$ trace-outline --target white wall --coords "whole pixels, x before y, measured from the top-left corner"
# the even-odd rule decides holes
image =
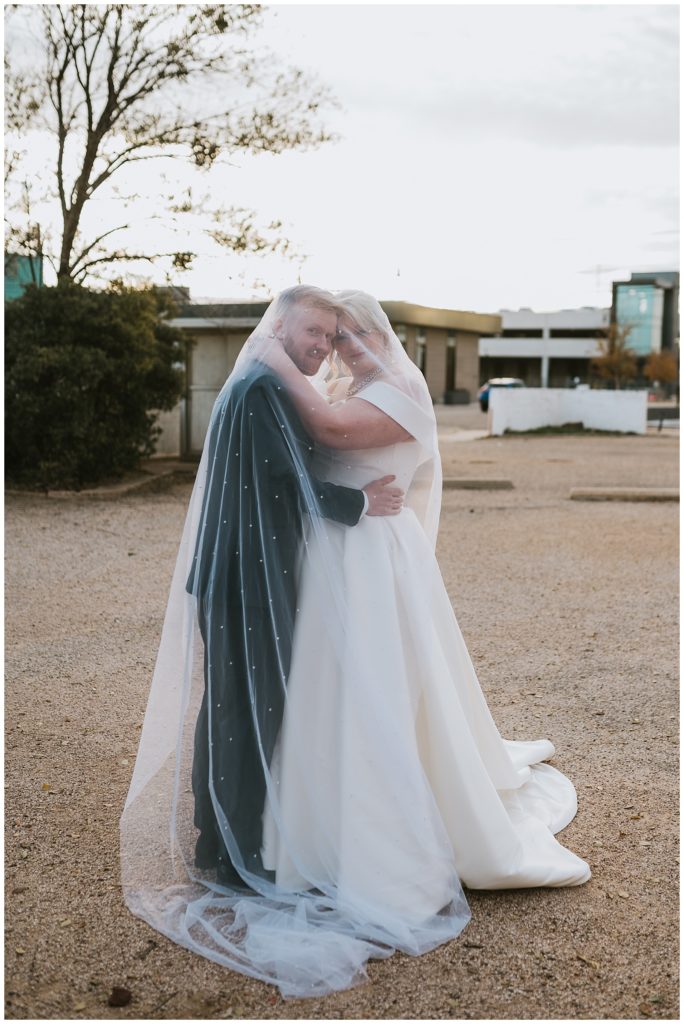
[[[190,452],[201,453],[214,405],[219,392],[220,388],[205,387],[198,385],[192,385],[190,389],[189,443]]]
[[[566,423],[582,423],[587,429],[597,429],[645,434],[647,418],[647,390],[635,391],[618,391],[582,389],[518,388],[492,388],[489,393],[488,428],[490,434],[502,435],[506,429],[522,431],[548,426],[561,426]]]
[[[575,338],[516,338],[480,337],[479,342],[479,357],[528,358],[575,358],[584,360],[600,355],[598,343],[594,339]]]
[[[156,421],[162,432],[157,441],[154,455],[159,456],[180,456],[182,444],[182,428],[185,411],[185,401],[181,400],[172,410],[159,412]]]

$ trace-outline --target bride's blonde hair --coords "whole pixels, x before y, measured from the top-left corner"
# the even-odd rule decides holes
[[[343,313],[347,315],[361,330],[378,332],[382,336],[384,348],[388,348],[390,343],[389,330],[389,322],[377,299],[367,293],[357,290],[347,290],[336,293],[335,298]]]
[[[372,331],[380,334],[382,339],[381,346],[383,350],[388,351],[390,346],[390,325],[387,317],[379,303],[374,297],[367,293],[354,289],[338,291],[334,296],[341,315],[349,318],[360,331]],[[329,358],[331,369],[326,381],[329,393],[341,375],[339,360],[335,360],[334,352]]]

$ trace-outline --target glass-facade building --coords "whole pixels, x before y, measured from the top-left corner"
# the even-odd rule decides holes
[[[31,283],[35,283],[42,287],[43,283],[43,264],[42,257],[30,257],[23,255],[5,253],[4,287],[4,298],[6,302],[19,297],[23,292],[26,286]]]
[[[617,285],[615,297],[616,303],[616,321],[620,327],[631,325],[632,329],[628,338],[628,345],[639,355],[646,355],[661,349],[663,313],[663,291],[654,284],[621,283]]]
[[[630,325],[632,329],[627,340],[627,345],[643,358],[653,352],[676,351],[679,343],[679,272],[660,271],[655,273],[632,273],[630,281],[613,281],[613,300],[610,319],[620,326]]]

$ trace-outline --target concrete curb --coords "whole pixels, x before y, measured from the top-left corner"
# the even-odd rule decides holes
[[[438,439],[440,443],[467,442],[488,438],[490,436],[488,430],[476,429],[464,429],[454,432],[438,431]]]
[[[79,490],[57,490],[45,492],[16,489],[6,489],[4,494],[15,496],[27,496],[58,500],[80,498],[101,500],[116,499],[130,495],[148,492],[163,491],[177,481],[193,479],[196,473],[196,466],[186,468],[175,467],[152,473],[142,479],[125,482],[115,485]]]
[[[570,500],[591,501],[637,501],[666,502],[670,501],[679,502],[679,488],[615,487],[609,488],[590,487],[571,489],[569,496]]]
[[[164,490],[176,482],[192,480],[196,474],[196,465],[190,463],[187,467],[175,465],[167,468],[151,471],[145,478],[114,485],[80,490],[57,490],[44,492],[15,489],[6,489],[4,494],[15,496],[29,496],[57,500],[80,498],[92,500],[107,500],[116,499],[130,495]],[[473,478],[458,478],[448,477],[443,479],[443,489],[483,490],[488,491],[510,490],[514,488],[512,481],[505,479]]]
[[[443,479],[443,489],[485,490],[510,490],[515,488],[511,480],[505,479],[471,478],[456,478],[448,477]]]

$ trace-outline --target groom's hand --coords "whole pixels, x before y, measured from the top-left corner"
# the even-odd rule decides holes
[[[404,493],[400,488],[388,486],[395,479],[395,475],[389,475],[372,482],[362,489],[368,497],[369,501],[366,515],[373,516],[395,515],[399,513],[403,506]]]

